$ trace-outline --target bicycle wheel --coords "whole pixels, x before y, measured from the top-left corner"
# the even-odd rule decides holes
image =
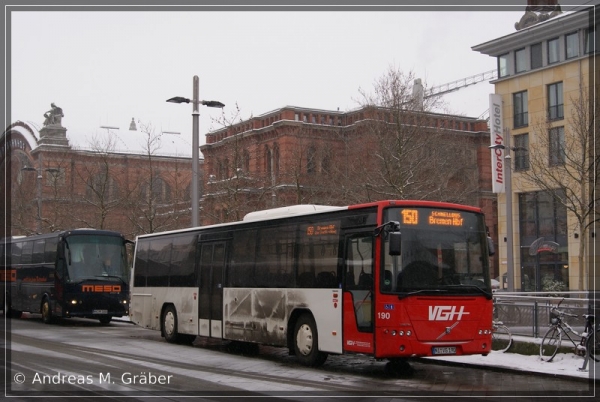
[[[600,361],[600,327],[596,331],[591,333],[588,337],[586,341],[586,350],[589,356],[589,358],[597,362]]]
[[[510,347],[512,343],[512,336],[510,330],[504,325],[493,325],[492,342],[492,350],[496,351],[503,352],[507,351]]]
[[[561,332],[557,326],[551,326],[545,335],[540,346],[540,356],[542,360],[550,362],[556,354],[560,346],[561,340]]]

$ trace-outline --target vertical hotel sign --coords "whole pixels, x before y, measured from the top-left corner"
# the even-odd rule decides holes
[[[504,141],[503,119],[502,104],[502,97],[498,94],[489,94],[490,103],[489,107],[490,113],[490,133],[491,145],[506,145]],[[505,150],[502,148],[491,149],[492,179],[492,191],[495,193],[501,193],[505,192],[505,160],[504,156]]]

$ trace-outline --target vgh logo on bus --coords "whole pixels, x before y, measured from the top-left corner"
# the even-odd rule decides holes
[[[470,314],[469,312],[464,312],[465,306],[460,306],[460,311],[457,311],[458,306],[429,306],[429,321],[450,321],[455,319],[455,315],[457,320],[461,320],[462,316]]]

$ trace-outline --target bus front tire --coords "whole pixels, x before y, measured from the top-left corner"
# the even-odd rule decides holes
[[[313,367],[321,366],[327,358],[327,353],[321,352],[318,349],[318,335],[315,321],[311,315],[307,314],[302,314],[296,323],[295,328],[294,346],[295,354],[302,365]]]
[[[53,322],[53,318],[49,300],[45,297],[43,300],[41,308],[42,319],[45,324],[50,324]]]
[[[163,315],[162,324],[162,329],[163,335],[166,341],[170,343],[178,343],[179,337],[177,331],[177,316],[176,309],[172,306],[167,306],[164,311]]]

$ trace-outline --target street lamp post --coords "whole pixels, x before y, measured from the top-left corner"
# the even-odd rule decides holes
[[[506,225],[507,235],[506,239],[507,247],[507,289],[510,293],[514,291],[514,268],[513,245],[513,229],[512,206],[512,188],[511,177],[512,161],[510,153],[511,148],[510,145],[510,138],[508,130],[506,130],[506,142],[508,146],[501,144],[496,144],[489,147],[491,149],[501,149],[505,150],[505,182],[506,186],[505,190],[506,200]]]
[[[38,234],[42,232],[42,187],[41,182],[43,178],[42,171],[53,173],[58,173],[58,169],[50,168],[44,169],[25,166],[20,170],[25,171],[32,171],[37,173],[36,178],[36,186],[37,196],[36,194],[37,202],[36,231]]]
[[[192,149],[192,193],[191,197],[192,207],[192,217],[191,222],[193,228],[199,225],[199,215],[198,211],[199,207],[198,170],[199,160],[199,112],[198,108],[199,104],[209,107],[223,108],[225,105],[218,101],[209,101],[199,100],[199,80],[198,76],[193,76],[193,98],[192,100],[182,97],[174,97],[167,100],[167,102],[176,103],[188,103],[192,102],[193,106]]]

